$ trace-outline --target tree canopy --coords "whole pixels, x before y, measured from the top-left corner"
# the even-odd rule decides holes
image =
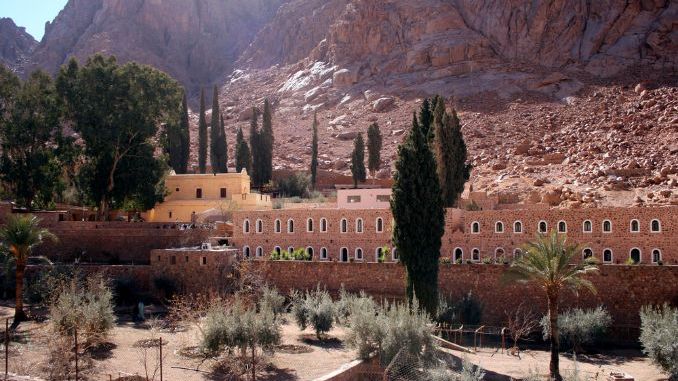
[[[352,154],[351,165],[351,169],[352,175],[354,182],[354,187],[357,188],[358,182],[364,182],[366,179],[366,172],[364,160],[364,155],[365,147],[363,138],[362,133],[359,133],[357,137],[354,140],[354,149]]]
[[[378,124],[375,122],[368,127],[367,135],[368,139],[367,145],[368,151],[368,168],[371,173],[372,177],[376,177],[376,173],[379,169],[381,165],[381,152],[382,148],[383,140]]]

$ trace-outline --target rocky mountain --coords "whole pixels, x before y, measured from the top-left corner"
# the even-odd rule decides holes
[[[200,86],[210,86],[218,82],[233,69],[233,64],[250,42],[259,29],[274,15],[282,0],[70,0],[53,22],[47,24],[45,36],[32,56],[33,68],[43,68],[53,72],[71,56],[83,59],[96,52],[115,55],[122,61],[133,60],[152,65],[167,72],[193,90]]]
[[[31,53],[38,43],[31,35],[26,32],[25,28],[16,26],[12,19],[8,18],[0,18],[0,63],[15,71],[21,71],[23,66],[26,62]]]

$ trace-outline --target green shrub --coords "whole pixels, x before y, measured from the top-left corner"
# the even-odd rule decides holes
[[[350,327],[346,340],[349,346],[357,349],[359,357],[363,359],[368,359],[374,352],[378,350],[384,337],[384,333],[383,326],[377,318],[378,314],[382,312],[372,298],[362,295],[360,297],[346,298],[346,319],[351,319],[346,322]]]
[[[323,334],[329,332],[332,328],[335,317],[335,306],[328,292],[322,289],[318,286],[315,291],[307,292],[302,296],[300,293],[293,293],[293,303],[292,312],[298,325],[301,330],[305,330],[309,325],[314,328],[317,338],[321,339]]]
[[[259,299],[259,303],[260,309],[267,309],[274,313],[274,315],[278,316],[285,312],[285,297],[278,292],[276,288],[266,285],[262,289],[262,293]]]
[[[660,308],[655,308],[648,306],[643,307],[640,312],[641,322],[641,330],[640,341],[642,345],[644,353],[655,363],[670,375],[670,380],[674,381],[678,379],[678,335],[678,309],[671,307],[666,303]]]
[[[297,172],[296,173],[278,180],[276,182],[276,186],[278,190],[283,196],[288,197],[304,197],[308,196],[309,192],[310,182],[310,177],[308,174]]]
[[[281,258],[281,253],[274,249],[271,253],[270,255],[270,259],[273,260],[280,260]]]
[[[611,324],[612,319],[608,311],[604,307],[600,306],[594,309],[585,310],[577,308],[569,310],[558,315],[559,336],[572,346],[574,352],[581,352],[583,345],[593,344],[608,329]],[[545,339],[549,337],[550,333],[550,326],[548,316],[544,316],[540,322]]]

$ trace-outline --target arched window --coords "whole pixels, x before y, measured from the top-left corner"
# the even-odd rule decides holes
[[[376,220],[376,232],[378,233],[382,233],[383,231],[383,219],[380,217],[379,216]]]
[[[247,234],[250,233],[250,221],[247,219],[245,219],[243,225],[243,233]]]
[[[613,259],[613,254],[611,249],[607,248],[603,250],[603,262],[606,263],[612,263]]]
[[[341,219],[340,224],[340,232],[343,233],[347,233],[348,229],[348,224],[346,219],[344,218],[345,219]]]
[[[358,261],[362,261],[363,259],[363,252],[362,248],[356,248],[355,251],[355,259]]]
[[[499,221],[495,223],[495,232],[498,233],[503,233],[504,231],[504,227],[503,222]]]
[[[585,220],[583,223],[583,232],[586,233],[591,233],[592,231],[592,222],[589,220]]]
[[[348,262],[349,260],[348,249],[345,247],[340,249],[340,261],[343,262]]]
[[[363,220],[362,218],[358,218],[357,220],[356,218],[356,232],[359,233],[363,233]]]
[[[634,233],[640,232],[640,224],[638,220],[634,219],[635,220],[631,220],[630,225],[630,230],[633,234]]]
[[[566,233],[567,231],[567,223],[564,221],[562,220],[558,222],[558,232],[561,233]]]
[[[308,256],[309,260],[313,260],[314,253],[314,249],[311,247],[307,247],[306,250],[306,252]]]
[[[640,249],[636,248],[632,248],[630,251],[630,257],[633,261],[635,263],[640,263],[642,258],[641,257],[641,253]]]
[[[653,263],[657,263],[661,261],[661,252],[660,250],[655,248],[655,249],[652,250],[652,261]]]
[[[661,224],[659,220],[657,219],[653,219],[651,222],[651,232],[655,233],[660,232],[661,232]]]
[[[294,221],[293,219],[289,219],[287,223],[287,232],[290,233],[294,233]]]
[[[293,246],[289,246],[291,247],[288,247],[288,254],[292,255],[295,251],[295,248]]]
[[[375,250],[375,262],[379,262],[379,259],[383,252],[383,248],[381,247],[377,247]]]
[[[314,227],[313,224],[313,220],[312,218],[308,218],[307,221],[307,232],[313,232]]]
[[[542,220],[542,221],[539,222],[538,227],[538,232],[543,234],[547,233],[548,227],[547,222]]]
[[[256,232],[259,233],[263,233],[263,221],[261,219],[257,219],[256,222],[255,227],[256,225]]]
[[[474,234],[478,234],[480,231],[480,226],[479,222],[476,221],[472,223],[471,228],[471,232]]]
[[[503,248],[500,247],[495,249],[495,258],[499,258],[504,256],[505,254],[505,252]]]
[[[281,223],[280,219],[276,219],[274,223],[274,229],[275,233],[281,233]]]
[[[320,259],[322,260],[326,260],[328,258],[327,253],[327,248],[323,247],[322,246],[320,253]]]
[[[473,248],[472,251],[472,260],[477,262],[478,261],[480,260],[480,252],[478,248]]]
[[[396,247],[395,247],[393,248],[392,249],[392,257],[393,261],[399,261],[399,255]]]
[[[592,249],[588,248],[584,248],[582,252],[583,258],[586,259],[591,258],[593,255]]]
[[[250,256],[250,250],[249,246],[244,246],[243,249],[243,254],[245,258],[249,258]]]
[[[612,222],[609,220],[604,220],[602,224],[602,230],[604,233],[608,233],[612,232]]]
[[[522,222],[520,221],[515,221],[514,224],[514,233],[522,233]]]
[[[260,245],[258,248],[257,246],[255,253],[256,253],[256,257],[259,258],[263,257],[263,249]]]
[[[522,255],[523,254],[521,249],[520,248],[516,248],[515,250],[514,248],[513,255],[514,259],[519,259]]]
[[[326,218],[321,218],[320,223],[320,231],[323,232],[323,233],[328,231],[328,227],[327,220]]]
[[[463,251],[460,247],[456,247],[458,248],[455,248],[453,255],[454,262],[457,263],[463,260]]]
[[[280,246],[276,246],[274,249],[274,251],[278,254],[278,258],[280,256],[281,252],[282,251]]]

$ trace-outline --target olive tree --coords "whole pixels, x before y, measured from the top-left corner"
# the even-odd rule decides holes
[[[315,290],[302,294],[298,292],[293,292],[292,297],[293,301],[292,308],[292,313],[300,329],[305,330],[309,325],[314,328],[317,338],[321,340],[323,334],[329,332],[332,328],[335,317],[335,306],[328,292],[322,289],[318,286]]]
[[[675,340],[678,336],[678,309],[665,304],[662,307],[656,308],[649,306],[643,307],[640,312],[641,322],[641,330],[640,341],[643,348],[643,352],[649,356],[652,361],[658,365],[669,374],[672,381],[678,380],[678,341]]]

